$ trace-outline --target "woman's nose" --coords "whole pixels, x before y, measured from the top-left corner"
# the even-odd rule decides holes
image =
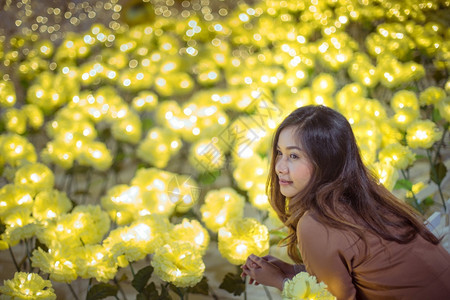
[[[287,166],[283,158],[280,158],[277,162],[275,167],[276,173],[280,174],[284,174],[287,173]]]

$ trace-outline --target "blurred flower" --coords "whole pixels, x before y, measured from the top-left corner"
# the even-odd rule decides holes
[[[443,133],[439,129],[435,123],[429,120],[418,120],[408,126],[406,134],[406,139],[408,146],[414,149],[418,148],[422,148],[427,149],[432,147],[435,142],[440,140]]]
[[[12,132],[18,134],[24,134],[26,130],[26,117],[25,113],[21,110],[14,108],[8,108],[2,117],[3,120],[7,131]]]
[[[32,265],[34,267],[40,268],[41,271],[50,274],[50,280],[60,282],[70,283],[77,278],[77,267],[75,263],[74,256],[76,256],[75,249],[72,244],[68,243],[64,245],[59,244],[55,247],[51,248],[46,252],[41,248],[34,250],[31,257]]]
[[[33,163],[37,161],[37,157],[34,146],[25,138],[16,134],[8,134],[0,136],[0,157],[2,157],[3,161],[14,167],[23,165],[24,163],[29,162]]]
[[[291,279],[288,279],[284,285],[282,290],[282,294],[283,300],[295,300],[310,299],[333,300],[337,299],[327,290],[327,285],[322,282],[318,283],[316,277],[305,272],[300,272]]]
[[[128,262],[137,261],[143,259],[146,255],[154,253],[156,249],[167,243],[170,238],[167,234],[172,229],[172,225],[169,221],[167,217],[155,214],[142,216],[129,226],[125,227],[120,227],[110,232],[109,236],[103,241],[103,245],[108,252],[112,254],[115,259],[119,259],[122,255]]]
[[[262,181],[256,181],[248,191],[249,199],[252,205],[261,210],[267,210],[270,208],[270,204],[265,190],[266,186],[265,180],[260,180]]]
[[[193,167],[199,171],[204,173],[219,170],[225,164],[225,159],[223,151],[216,142],[217,139],[203,139],[191,145],[189,161]]]
[[[101,198],[101,204],[103,208],[107,211],[112,221],[119,225],[123,225],[131,223],[137,216],[137,207],[140,207],[142,204],[142,197],[141,192],[139,187],[135,186],[129,186],[124,184],[114,186],[108,190],[107,194]]]
[[[49,141],[46,146],[42,151],[40,155],[43,161],[47,164],[53,163],[64,169],[70,169],[73,165],[74,161],[77,156],[77,152],[76,141],[75,144],[75,150],[71,143],[67,143],[60,139],[56,139],[58,140]]]
[[[62,215],[55,220],[51,220],[43,231],[37,234],[39,239],[48,246],[55,242],[72,246],[72,247],[98,243],[102,240],[105,234],[109,231],[110,225],[110,220],[107,213],[101,210],[100,206],[88,205],[80,205],[75,207],[71,213]]]
[[[266,158],[262,158],[258,155],[254,155],[249,158],[243,159],[238,161],[236,166],[233,172],[233,177],[236,181],[240,189],[247,191],[257,182],[265,181],[267,177],[268,171],[268,163]]]
[[[20,219],[20,226],[16,223],[12,224],[7,227],[2,235],[2,240],[8,243],[9,247],[12,247],[18,244],[21,240],[25,240],[34,237],[40,228],[38,224],[32,222],[36,221],[29,217],[25,216],[26,217]],[[15,214],[11,215],[15,217],[20,216],[21,212],[16,210]],[[23,220],[27,218],[29,220]]]
[[[172,229],[169,235],[172,241],[183,241],[191,243],[200,254],[203,255],[208,247],[210,238],[208,232],[198,221],[194,220],[185,219],[182,220],[182,223],[175,225]]]
[[[74,257],[75,263],[77,267],[77,274],[82,278],[86,279],[90,278],[94,278],[98,281],[103,282],[107,282],[113,279],[117,272],[117,265],[114,260],[111,253],[107,249],[100,245],[87,245],[83,247],[79,247],[75,253]]]
[[[49,300],[56,299],[56,296],[50,280],[44,280],[42,277],[35,273],[17,272],[14,275],[14,279],[10,280],[5,280],[4,285],[0,287],[0,292],[4,295],[0,297],[0,298],[5,299],[42,299]]]
[[[227,222],[225,226],[219,229],[218,238],[218,248],[222,256],[227,259],[231,263],[237,265],[243,264],[251,253],[259,256],[263,256],[269,253],[269,236],[267,227],[259,223],[256,219],[250,218],[246,218],[244,219],[233,219]]]
[[[49,219],[53,219],[62,215],[63,215],[72,209],[72,203],[65,193],[54,189],[52,190],[47,190],[39,192],[36,196],[34,200],[33,210],[33,215],[36,219],[41,221]]]
[[[191,242],[176,241],[169,244],[167,244],[157,249],[151,261],[151,264],[154,268],[155,274],[157,275],[163,280],[171,283],[178,287],[190,287],[194,286],[202,280],[205,269],[205,266],[200,253]]]
[[[28,124],[29,124],[32,129],[36,130],[40,128],[41,128],[44,123],[44,116],[42,110],[36,105],[30,104],[22,106],[22,109],[26,116]]]
[[[0,190],[0,220],[5,224],[5,218],[11,216],[11,211],[19,207],[21,211],[26,211],[30,212],[33,206],[33,200],[32,191],[30,188],[23,185],[5,184]]]
[[[406,108],[398,109],[394,116],[393,115],[391,120],[392,120],[394,125],[401,130],[404,131],[419,117],[419,111],[409,107],[404,107]]]
[[[430,86],[420,93],[419,99],[421,105],[429,105],[436,104],[440,102],[446,97],[446,93],[445,90],[439,87],[434,86]]]
[[[12,81],[6,81],[0,80],[0,106],[8,108],[9,107],[13,107],[16,102],[16,95],[14,85]]]
[[[96,169],[100,171],[104,171],[108,169],[112,164],[112,157],[108,149],[104,143],[95,141],[89,141],[84,145],[82,146],[80,154],[78,160],[81,165],[87,166],[91,166]]]
[[[382,149],[380,151],[378,155],[380,162],[385,162],[390,164],[397,169],[404,170],[414,163],[415,159],[415,155],[409,147],[396,143],[388,145]]]
[[[142,130],[142,124],[140,120],[138,115],[129,113],[126,117],[120,119],[114,120],[111,128],[112,136],[118,141],[125,142],[133,144],[137,144],[141,140]]]
[[[52,189],[55,181],[53,172],[45,165],[40,163],[31,163],[33,164],[28,164],[21,167],[17,170],[14,181],[16,185],[22,185],[28,187],[32,190],[33,195],[36,195],[38,192],[50,189]]]
[[[379,183],[384,185],[387,190],[392,191],[399,176],[397,170],[390,164],[383,162],[378,162],[374,163],[370,166]]]
[[[403,110],[405,108],[410,108],[414,111],[418,111],[420,107],[419,108],[419,103],[416,95],[414,92],[406,90],[400,90],[394,94],[390,102],[390,105],[395,112],[399,112]]]
[[[158,97],[155,93],[148,91],[140,91],[137,96],[133,98],[132,103],[133,108],[137,111],[140,112],[145,112],[152,111],[157,107],[158,103]]]
[[[207,193],[205,197],[205,203],[200,208],[203,221],[208,228],[214,232],[216,232],[223,226],[233,219],[238,218],[238,219],[242,218],[245,200],[244,197],[239,194],[232,188],[223,188],[218,190],[212,190]]]
[[[167,166],[167,164],[172,156],[176,154],[181,148],[182,142],[178,135],[172,131],[166,128],[154,127],[149,131],[144,139],[140,143],[137,149],[137,156],[144,161],[159,168],[163,168]]]

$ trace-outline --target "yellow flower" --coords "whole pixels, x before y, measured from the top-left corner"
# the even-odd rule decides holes
[[[0,297],[2,299],[40,299],[51,300],[56,299],[56,296],[50,280],[44,280],[42,277],[35,273],[17,272],[14,275],[14,279],[10,280],[5,280],[4,285],[0,287],[0,293],[4,295]]]
[[[390,102],[392,109],[396,112],[400,111],[405,108],[410,108],[415,111],[418,111],[420,107],[419,108],[419,103],[416,95],[414,92],[406,90],[400,90],[394,94]]]
[[[141,91],[132,101],[132,105],[135,110],[139,112],[151,111],[155,109],[157,107],[158,103],[158,97],[155,93],[148,91]]]
[[[399,142],[402,140],[403,136],[399,129],[392,125],[392,120],[388,120],[387,122],[380,122],[379,127],[382,137],[381,147],[384,147],[390,144]]]
[[[41,156],[42,160],[47,164],[53,163],[57,165],[66,170],[71,168],[75,159],[76,155],[76,145],[74,150],[74,146],[63,141],[64,140],[56,139],[58,140],[51,141],[47,143],[46,148],[42,149]]]
[[[78,158],[80,165],[91,166],[100,171],[104,171],[108,169],[112,164],[112,157],[109,151],[104,143],[100,142],[92,141],[88,141],[82,148],[80,155]]]
[[[0,189],[0,219],[5,223],[5,218],[10,215],[12,210],[18,207],[23,210],[31,211],[33,204],[32,190],[29,188],[21,185],[7,184]]]
[[[334,77],[330,74],[326,73],[322,73],[318,75],[312,80],[312,90],[316,93],[318,93],[326,95],[330,95],[334,93],[336,85]]]
[[[5,81],[1,80],[0,83],[0,106],[3,107],[13,107],[16,102],[16,95],[14,85],[12,81]]]
[[[37,232],[40,228],[40,226],[34,223],[28,223],[28,224],[21,226],[14,226],[15,224],[12,225],[7,227],[5,231],[2,235],[2,239],[9,244],[10,248],[16,245],[20,242],[19,241],[31,238],[36,235]],[[27,222],[31,222],[34,220],[30,220]]]
[[[25,113],[21,110],[14,108],[9,108],[2,117],[7,131],[12,132],[18,134],[24,134],[26,130],[26,117]]]
[[[422,92],[420,94],[419,99],[421,104],[423,105],[427,105],[436,104],[443,100],[446,96],[445,90],[439,87],[434,86],[430,86]]]
[[[34,195],[41,191],[52,189],[55,181],[53,172],[45,165],[40,163],[34,163],[32,164],[24,165],[17,170],[14,181],[16,185],[22,185],[28,187],[32,190],[33,195]]]
[[[190,287],[194,286],[201,281],[204,273],[205,267],[202,257],[199,251],[196,250],[193,244],[189,242],[175,241],[157,249],[152,259],[151,264],[154,268],[155,274],[157,275],[163,280],[171,283],[178,287]]]
[[[57,190],[53,190],[40,191],[36,196],[34,200],[33,210],[33,216],[38,220],[54,219],[55,218],[66,213],[72,209],[72,203],[65,193]]]
[[[216,232],[229,221],[235,218],[242,219],[245,201],[244,197],[239,194],[232,188],[224,188],[217,190],[212,190],[207,193],[205,197],[205,203],[200,208],[202,215],[202,220],[208,228],[214,232]]]
[[[265,180],[263,181],[262,180],[255,182],[255,183],[248,191],[249,199],[252,204],[252,205],[261,210],[267,210],[271,207],[265,190],[266,188]]]
[[[413,198],[413,192],[416,196],[419,192],[428,187],[428,185],[423,182],[418,182],[412,186],[412,193],[411,191],[407,191],[406,193],[406,197],[409,198]]]
[[[38,234],[39,239],[47,245],[50,245],[54,241],[71,245],[72,246],[79,246],[98,243],[109,230],[110,226],[110,220],[107,213],[101,210],[100,206],[88,205],[81,205],[76,207],[72,212],[61,216],[54,221],[50,221],[44,231]]]
[[[373,164],[372,163],[371,168],[375,175],[378,179],[380,184],[383,184],[388,190],[392,191],[398,178],[398,173],[396,169],[390,164],[381,162],[377,162]]]
[[[167,234],[172,229],[172,225],[169,221],[168,218],[160,215],[152,214],[140,218],[131,224],[130,226],[118,228],[110,232],[109,236],[104,240],[103,244],[106,250],[111,253],[117,261],[123,255],[128,262],[137,261],[143,259],[146,255],[154,253],[156,249],[162,246],[168,241],[169,237]]]
[[[395,143],[396,144],[391,144],[385,147],[380,151],[378,156],[380,161],[388,163],[398,169],[403,170],[413,164],[415,160],[415,155],[408,146],[402,146],[401,144]]]
[[[141,142],[138,147],[136,153],[139,158],[148,163],[153,165],[158,168],[162,168],[166,167],[171,157],[178,152],[181,148],[182,142],[176,133],[166,128],[161,128],[155,127],[150,130],[147,134],[145,138]]]
[[[108,190],[107,194],[101,198],[101,204],[103,208],[107,211],[110,217],[115,223],[119,225],[123,225],[131,223],[138,215],[137,207],[142,206],[142,197],[141,192],[139,187],[135,186],[131,187],[127,185],[117,185]]]
[[[74,259],[75,263],[77,267],[77,272],[80,277],[85,279],[90,278],[95,278],[97,281],[106,282],[114,278],[117,272],[117,265],[114,260],[111,253],[107,249],[100,245],[96,244],[97,245],[86,245],[86,246],[77,248],[75,252]]]
[[[244,219],[234,219],[227,222],[225,226],[219,229],[218,240],[218,248],[222,256],[228,260],[231,264],[239,265],[244,263],[250,254],[254,254],[258,256],[263,256],[269,253],[269,236],[267,227],[259,223],[256,219],[250,218],[246,218]]]
[[[4,163],[7,163],[12,166],[20,166],[27,162],[36,163],[37,157],[34,146],[25,138],[16,134],[7,134],[5,135],[1,135],[0,144],[0,155],[3,159]]]
[[[50,279],[55,281],[60,282],[70,283],[77,278],[77,267],[74,260],[75,252],[73,246],[69,243],[64,246],[58,245],[55,247],[51,248],[46,252],[40,248],[33,251],[31,256],[32,266],[40,268],[44,272],[50,274]]]
[[[44,123],[44,115],[42,111],[37,105],[30,104],[22,106],[22,109],[26,116],[28,124],[35,130],[41,128]]]
[[[183,219],[181,223],[174,226],[169,235],[172,241],[183,241],[190,242],[201,255],[203,255],[208,247],[210,238],[208,232],[199,222],[195,220]]]
[[[313,299],[328,300],[332,300],[336,299],[327,289],[327,285],[322,282],[318,283],[316,277],[305,272],[300,272],[291,279],[286,281],[283,288],[282,292],[282,296],[283,300],[300,300]]]
[[[139,118],[136,114],[129,114],[125,117],[120,119],[114,120],[111,128],[112,136],[117,140],[122,142],[126,142],[132,144],[137,144],[141,140],[142,130],[142,124]]]
[[[391,120],[396,127],[403,131],[406,131],[407,127],[415,121],[419,116],[419,111],[411,108],[409,107],[404,107],[406,108],[398,109],[397,111]]]
[[[435,142],[440,140],[443,133],[439,129],[435,123],[429,120],[418,120],[413,123],[407,128],[406,137],[407,143],[412,149],[421,148],[427,149],[432,147]]]
[[[267,178],[268,170],[268,164],[267,159],[263,159],[258,155],[254,155],[249,158],[239,160],[233,172],[233,176],[237,183],[240,188],[247,191],[258,182],[263,181]]]
[[[198,141],[192,145],[190,150],[189,161],[193,167],[199,171],[204,173],[212,171],[218,170],[224,166],[225,160],[225,156],[222,149],[218,146],[214,139],[203,139]]]

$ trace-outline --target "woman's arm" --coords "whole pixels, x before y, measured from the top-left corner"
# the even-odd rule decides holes
[[[282,290],[283,288],[284,281],[287,277],[285,273],[277,266],[261,257],[252,254],[248,257],[246,263],[242,266],[243,272],[242,276],[244,277],[248,275],[251,281],[250,283],[254,282],[257,284],[262,284],[267,286],[271,286]]]

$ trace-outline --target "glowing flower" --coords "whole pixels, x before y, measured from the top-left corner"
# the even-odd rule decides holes
[[[40,163],[34,163],[32,164],[24,165],[17,170],[14,181],[16,185],[23,185],[30,188],[33,192],[33,196],[34,195],[41,191],[52,189],[55,181],[53,172],[45,165]]]
[[[328,300],[332,300],[336,299],[327,289],[327,285],[322,282],[318,283],[316,277],[305,272],[300,272],[291,279],[286,281],[284,285],[282,290],[282,294],[283,300],[294,300],[313,299]]]
[[[12,81],[5,81],[1,80],[0,83],[0,106],[5,107],[13,107],[16,102],[16,95],[14,85]]]
[[[102,242],[106,250],[111,253],[117,261],[123,255],[127,262],[137,261],[144,258],[146,255],[154,253],[155,250],[165,244],[169,240],[169,236],[167,234],[172,229],[172,225],[169,221],[168,218],[160,215],[152,214],[140,218],[127,227],[120,227],[110,232],[109,236]]]
[[[249,199],[252,204],[252,205],[261,210],[266,210],[270,208],[270,204],[265,190],[266,188],[265,180],[263,181],[257,181],[248,191]]]
[[[405,108],[410,108],[415,111],[419,111],[419,102],[415,93],[411,91],[405,90],[401,90],[397,92],[396,92],[392,98],[390,102],[392,109],[396,112],[400,111]]]
[[[24,211],[31,211],[33,204],[32,190],[29,188],[21,185],[7,184],[0,189],[0,219],[5,223],[5,218],[9,216],[14,209],[19,208]]]
[[[7,242],[10,247],[17,245],[19,241],[31,238],[36,235],[39,229],[40,231],[40,226],[34,223],[31,223],[36,221],[28,217],[28,221],[26,218],[22,218],[20,224],[21,225],[15,224],[8,225],[5,231],[2,235],[2,239]],[[20,212],[18,210],[15,216],[20,216]]]
[[[192,243],[188,242],[175,241],[157,249],[152,259],[151,264],[154,268],[154,272],[163,280],[171,283],[178,287],[191,287],[196,285],[202,279],[205,268],[200,252],[196,250],[194,245]]]
[[[26,117],[25,113],[21,110],[14,108],[9,108],[5,113],[2,118],[5,125],[7,131],[12,132],[18,134],[24,134],[26,130]]]
[[[391,144],[385,147],[380,151],[378,156],[380,161],[389,163],[396,168],[403,170],[414,163],[415,159],[415,155],[409,147],[396,143],[395,144]]]
[[[205,203],[200,208],[202,215],[202,220],[208,228],[214,232],[216,232],[231,220],[235,218],[242,219],[245,200],[244,200],[243,196],[239,195],[234,189],[228,188],[224,188],[217,190],[212,190],[207,193],[205,197]]]
[[[439,87],[434,86],[430,86],[422,92],[421,92],[419,97],[420,103],[420,104],[425,105],[437,104],[438,103],[443,100],[446,96],[445,90]]]
[[[58,245],[53,248],[49,248],[48,252],[46,252],[40,248],[33,251],[31,256],[32,266],[40,268],[44,272],[50,274],[50,279],[55,281],[60,282],[70,283],[77,278],[77,267],[73,258],[75,254],[73,246],[69,243],[64,246]]]
[[[155,93],[148,91],[141,91],[132,101],[132,105],[135,110],[139,112],[151,111],[155,109],[157,107],[158,101],[158,97]]]
[[[42,127],[42,126],[44,122],[44,116],[42,110],[37,106],[32,104],[28,104],[23,106],[22,109],[26,116],[28,124],[30,125],[30,127],[36,130]]]
[[[398,173],[396,169],[390,164],[381,162],[377,162],[373,164],[372,163],[371,167],[375,175],[378,179],[379,183],[384,185],[388,190],[392,191],[398,178]]]
[[[312,82],[312,86],[311,87],[314,92],[326,95],[330,95],[334,93],[336,85],[334,77],[330,74],[326,73],[321,73],[321,74],[315,77]]]
[[[403,131],[406,131],[407,127],[415,121],[419,116],[419,111],[408,107],[404,107],[406,108],[398,109],[397,111],[393,117],[392,116],[392,121],[394,125],[398,128]]]
[[[73,145],[58,139],[58,140],[51,141],[47,143],[46,148],[43,149],[40,155],[43,161],[47,164],[53,163],[57,165],[66,170],[72,167],[76,156],[77,148],[75,142],[75,152]]]
[[[138,116],[134,114],[129,114],[125,117],[120,119],[114,120],[111,129],[112,135],[116,140],[133,144],[137,144],[140,141],[142,133],[142,125],[140,120]]]
[[[259,256],[263,256],[269,253],[269,236],[267,227],[259,223],[256,219],[250,218],[246,218],[244,219],[234,219],[227,222],[225,226],[219,229],[218,240],[218,248],[222,256],[227,259],[231,263],[237,265],[243,264],[251,253]]]
[[[412,199],[414,195],[418,195],[421,191],[428,187],[428,185],[423,182],[419,182],[417,183],[412,185],[412,191],[407,191],[406,193],[406,197]]]
[[[85,279],[90,278],[95,278],[97,281],[106,282],[114,278],[117,272],[117,265],[111,254],[107,249],[100,245],[87,245],[83,247],[79,247],[75,253],[75,263],[77,267],[77,272],[80,277]]]
[[[218,147],[214,140],[208,139],[202,139],[192,145],[190,150],[189,161],[193,167],[199,171],[204,173],[214,171],[220,169],[224,165],[225,161],[224,153],[222,149]]]
[[[240,160],[239,160],[233,172],[233,177],[236,181],[239,187],[244,190],[249,190],[256,182],[263,181],[267,178],[268,170],[268,164],[267,159],[263,159],[258,155],[254,155],[249,158]]]
[[[65,193],[54,189],[39,192],[36,196],[34,200],[33,210],[33,215],[36,219],[40,220],[53,219],[57,217],[66,213],[72,209],[72,203]]]
[[[109,230],[110,226],[110,220],[106,212],[102,211],[99,206],[89,205],[79,205],[70,213],[61,216],[54,221],[49,222],[45,230],[38,234],[39,239],[47,245],[49,245],[55,241],[73,246],[79,246],[98,243]]]
[[[440,140],[443,133],[439,129],[435,123],[429,120],[418,120],[411,124],[407,129],[406,136],[407,143],[412,149],[418,148],[422,148],[427,149],[432,147],[435,142]]]
[[[103,208],[107,211],[110,217],[116,224],[121,225],[129,224],[134,220],[137,215],[137,207],[142,206],[142,197],[141,192],[139,187],[135,186],[131,187],[127,185],[118,185],[109,189],[106,195],[101,198],[101,204]]]
[[[50,280],[44,280],[42,277],[35,273],[16,272],[14,275],[14,279],[10,280],[5,280],[4,285],[0,287],[0,293],[4,295],[0,297],[2,299],[42,299],[49,300],[56,299],[56,296]]]
[[[92,141],[93,142],[88,142],[83,146],[78,160],[81,165],[90,166],[98,170],[103,171],[107,170],[112,164],[112,157],[109,151],[104,143],[100,142]]]
[[[190,176],[175,174],[174,173],[168,182],[167,193],[171,202],[176,206],[175,208],[178,213],[184,213],[191,209],[197,201],[200,193],[200,188],[193,178]]]
[[[1,136],[0,143],[0,157],[2,157],[4,161],[12,166],[20,166],[27,162],[36,163],[37,157],[34,146],[25,138],[21,136],[14,134],[7,134]]]
[[[183,241],[190,242],[201,255],[203,255],[208,247],[210,238],[208,232],[199,222],[195,220],[183,219],[181,223],[174,226],[169,235],[172,241]]]
[[[177,134],[170,130],[166,128],[161,128],[155,127],[150,130],[146,135],[145,139],[142,140],[137,149],[137,156],[144,161],[158,168],[162,168],[166,167],[171,157],[177,153],[181,148],[182,142]]]

